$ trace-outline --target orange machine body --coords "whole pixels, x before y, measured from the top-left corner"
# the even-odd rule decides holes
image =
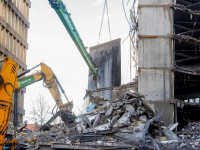
[[[18,64],[8,57],[5,57],[3,60],[4,63],[2,71],[0,73],[0,150],[4,149],[3,148],[3,144],[8,143],[13,144],[12,149],[13,150],[14,150],[14,147],[17,142],[16,138],[12,141],[5,141],[4,142],[5,138],[6,129],[8,125],[13,103],[12,101],[12,97],[14,90],[19,88],[17,81],[17,72]]]

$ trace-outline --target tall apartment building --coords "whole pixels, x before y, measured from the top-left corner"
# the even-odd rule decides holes
[[[18,70],[18,75],[27,69],[26,60],[26,56],[28,47],[27,38],[28,33],[28,29],[30,25],[29,21],[29,9],[31,5],[31,4],[30,0],[0,0],[0,59],[2,59],[6,56],[10,57],[12,59],[19,65]],[[25,89],[21,89],[19,93],[18,106],[18,119],[19,123],[23,122],[23,115],[25,115],[24,104],[24,97]],[[13,109],[10,119],[11,123],[13,120]],[[0,66],[0,71],[2,68],[2,63]]]

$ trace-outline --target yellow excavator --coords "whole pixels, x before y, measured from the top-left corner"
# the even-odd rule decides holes
[[[15,145],[17,144],[17,139],[16,141],[15,137],[13,141],[8,141],[4,142],[5,138],[6,129],[9,123],[9,120],[13,103],[12,100],[12,96],[14,91],[15,91],[14,100],[15,106],[14,111],[15,109],[14,119],[13,123],[15,127],[15,134],[18,121],[17,118],[17,104],[18,94],[19,90],[27,86],[39,81],[43,80],[44,86],[49,89],[50,92],[52,96],[56,103],[56,105],[59,109],[60,114],[59,115],[65,123],[69,125],[73,123],[74,123],[74,117],[75,117],[72,113],[73,103],[69,101],[61,85],[56,76],[50,67],[43,63],[41,63],[33,68],[28,70],[17,76],[17,70],[18,66],[13,60],[8,57],[6,57],[2,60],[0,60],[0,62],[4,62],[3,68],[1,72],[0,73],[0,150],[2,150],[4,144],[12,144],[12,146],[11,150],[14,150]],[[37,71],[33,74],[29,76],[23,76],[39,66],[41,66],[41,70]],[[60,90],[68,101],[67,103],[63,104],[61,97]]]
[[[14,137],[14,140],[12,141],[6,141],[6,142],[4,141],[7,125],[8,127],[12,106],[13,106],[12,97],[14,90],[19,89],[18,83],[17,80],[17,72],[18,64],[8,57],[6,57],[2,60],[0,60],[1,63],[4,63],[2,71],[0,73],[0,150],[2,150],[4,144],[12,144],[12,146],[11,150],[14,150],[15,144],[16,146],[17,141]]]

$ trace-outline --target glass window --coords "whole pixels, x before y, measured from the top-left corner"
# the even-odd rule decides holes
[[[18,24],[17,22],[18,26],[17,33],[19,33],[19,17],[17,20]]]
[[[4,0],[3,2],[3,6],[2,17],[5,17],[5,8],[6,6]]]
[[[16,56],[17,58],[18,50],[18,46],[19,42],[17,40],[16,47]]]
[[[9,41],[7,42],[9,42],[8,46],[8,50],[11,51],[10,47],[11,41],[11,35],[9,33]]]
[[[15,13],[14,24],[14,31],[16,28],[16,23],[17,15]]]
[[[195,103],[199,103],[200,98],[199,100],[199,98],[195,98]]]
[[[14,54],[14,44],[15,40],[13,36],[12,47],[12,54]]]
[[[13,11],[11,11],[10,24],[12,27],[12,23]]]
[[[191,103],[194,103],[194,99],[189,99],[190,104]]]
[[[19,0],[19,12],[20,10],[21,0]]]
[[[7,34],[8,34],[6,30],[5,32],[5,40],[4,47],[6,47],[7,41]]]
[[[1,0],[0,1],[0,7],[1,5]],[[0,14],[1,15],[2,10],[0,10],[1,11]]]
[[[7,11],[6,21],[8,22],[9,14],[9,12],[10,8],[8,6]]]

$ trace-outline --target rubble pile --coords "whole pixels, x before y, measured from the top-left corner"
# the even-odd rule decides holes
[[[66,143],[66,141],[65,136],[63,131],[64,129],[64,124],[58,124],[51,126],[51,127],[49,131],[38,131],[37,129],[29,133],[23,132],[19,132],[17,133],[17,137],[18,143],[27,145],[27,147],[32,147],[34,149],[39,148],[37,147],[41,144],[44,145],[48,145],[54,142],[55,143]]]
[[[79,130],[82,130],[83,134],[80,140],[81,144],[85,144],[85,142],[93,144],[116,145],[121,145],[120,142],[124,144],[129,144],[129,146],[141,147],[141,146],[145,147],[145,142],[149,142],[148,149],[151,148],[152,143],[152,149],[154,149],[156,143],[150,139],[160,136],[159,128],[160,130],[162,125],[163,127],[163,122],[158,120],[161,118],[162,114],[156,114],[155,110],[152,109],[144,100],[144,95],[136,94],[134,91],[130,90],[116,99],[107,101],[98,109],[91,112],[87,114],[83,115],[76,119],[76,122],[79,123]],[[101,103],[103,101],[97,100],[92,100]],[[95,97],[95,99],[100,99],[99,97]],[[95,139],[96,135],[98,138]],[[143,142],[143,145],[140,143]],[[166,133],[167,135],[167,130]]]
[[[189,122],[186,128],[184,128],[179,132],[177,134],[181,139],[194,140],[200,141],[200,121],[198,122]]]
[[[135,149],[169,150],[200,149],[200,122],[189,123],[187,128],[182,130],[181,132],[175,133],[173,131],[178,125],[178,123],[170,125],[166,128],[160,120],[163,114],[159,114],[144,101],[144,96],[129,90],[124,94],[113,100],[102,98],[95,96],[93,100],[96,104],[96,108],[76,118],[76,126],[73,127],[74,132],[76,129],[79,134],[78,136],[74,136],[71,132],[65,124],[58,124],[50,127],[50,131],[41,131],[37,130],[30,133],[19,132],[17,136],[18,143],[27,145],[30,149],[36,149],[43,145],[48,145],[55,146],[60,144],[64,144],[68,147],[91,146],[98,146],[102,149],[106,148],[112,149],[116,148],[121,149]]]

